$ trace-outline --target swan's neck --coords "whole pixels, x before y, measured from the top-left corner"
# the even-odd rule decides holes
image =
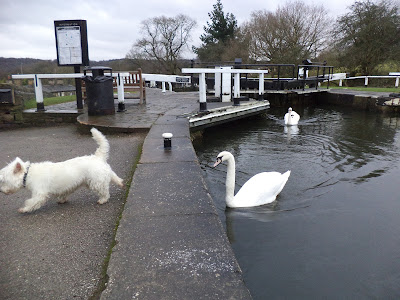
[[[235,161],[233,156],[227,160],[227,167],[226,186],[226,203],[229,207],[231,202],[232,203],[234,198],[235,178]]]

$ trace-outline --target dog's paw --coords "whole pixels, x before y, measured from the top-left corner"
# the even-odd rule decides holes
[[[99,204],[104,204],[108,202],[108,199],[100,199],[96,202]]]
[[[28,210],[24,207],[20,208],[18,210],[19,213],[25,213],[29,211],[30,210]]]

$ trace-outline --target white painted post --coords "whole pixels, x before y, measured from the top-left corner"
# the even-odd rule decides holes
[[[205,111],[207,110],[206,95],[206,86],[205,73],[200,73],[199,76],[199,95],[200,111]]]
[[[117,80],[117,84],[118,102],[120,103],[124,103],[124,78],[120,75],[122,74],[118,73]]]
[[[234,98],[239,98],[240,96],[240,73],[234,73]]]
[[[341,78],[339,81],[339,86],[342,87],[343,80]]]
[[[124,77],[119,73],[118,72],[117,79],[117,84],[118,102],[118,112],[122,112],[126,111],[125,107],[124,98]]]
[[[395,87],[398,88],[399,84],[399,79],[400,77],[396,77]]]
[[[44,111],[43,93],[41,80],[35,73],[34,84],[35,94],[37,106],[37,111]]]
[[[172,83],[170,82],[168,82],[169,87],[169,91],[172,92]]]
[[[259,100],[262,100],[263,99],[264,91],[264,73],[260,73],[259,76]]]
[[[156,87],[156,81],[155,80],[151,80],[150,83],[150,87],[152,88]]]
[[[230,102],[231,100],[231,88],[232,90],[231,81],[231,72],[232,68],[230,67],[222,67],[221,69],[225,70],[226,71],[222,73],[222,102]]]
[[[165,81],[162,81],[162,92],[165,93],[166,91]]]
[[[214,88],[215,92],[215,97],[221,98],[221,73],[216,73],[214,74],[215,82]],[[215,67],[215,69],[221,69],[221,67]]]
[[[365,82],[364,84],[367,88],[368,84],[368,76],[365,76]]]
[[[199,76],[199,101],[202,102],[206,102],[206,88],[205,77],[205,73],[200,73]]]

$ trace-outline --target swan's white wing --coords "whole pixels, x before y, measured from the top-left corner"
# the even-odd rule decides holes
[[[286,125],[297,125],[300,119],[300,115],[294,111],[289,112],[291,113],[286,113],[284,117],[284,121]]]
[[[229,205],[232,207],[249,207],[262,205],[270,203],[274,201],[285,185],[291,172],[289,171],[283,174],[276,172],[266,172],[260,173],[256,175],[251,178],[246,182],[235,196],[233,202]]]
[[[292,119],[292,124],[294,125],[298,123],[300,119],[300,115],[294,111],[293,110],[291,115]]]
[[[287,125],[289,121],[289,117],[290,117],[289,113],[286,113],[284,116],[284,123]]]

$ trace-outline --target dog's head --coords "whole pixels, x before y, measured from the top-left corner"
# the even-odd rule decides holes
[[[0,191],[6,194],[10,194],[14,193],[18,190],[23,186],[24,176],[26,169],[25,163],[21,159],[17,157],[15,160],[2,169],[0,171]]]

